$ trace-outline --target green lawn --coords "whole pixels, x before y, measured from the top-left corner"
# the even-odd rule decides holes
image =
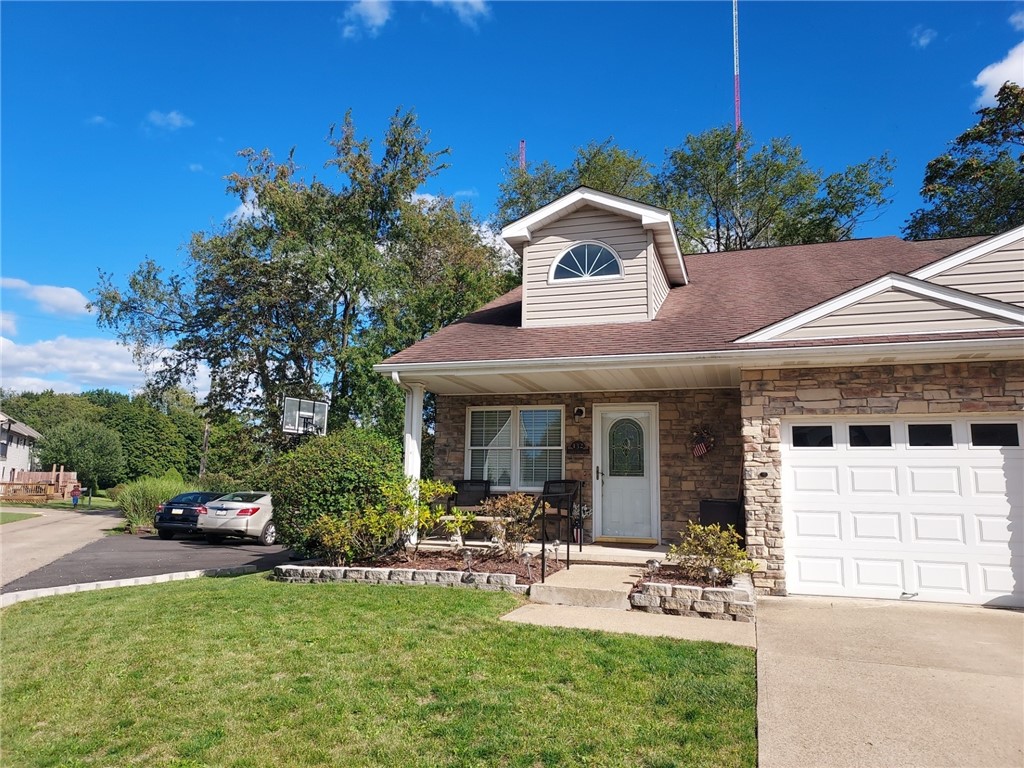
[[[40,516],[39,515],[30,513],[14,512],[0,510],[0,525]]]
[[[18,604],[3,611],[3,652],[0,662],[3,764],[14,766],[384,766],[646,766],[650,768],[756,766],[754,652],[731,646],[532,627],[497,620],[519,602],[510,595],[436,588],[280,584],[252,576],[230,579],[209,579],[64,596]]]
[[[50,509],[73,510],[72,500],[55,499],[41,503],[22,503],[14,502],[9,499],[4,499],[3,504],[9,509],[24,509],[39,508]],[[105,497],[94,496],[90,506],[88,497],[81,497],[77,510],[85,512],[90,510],[109,509],[116,508],[116,503]]]

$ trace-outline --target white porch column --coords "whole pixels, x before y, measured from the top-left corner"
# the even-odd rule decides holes
[[[404,466],[405,474],[412,480],[419,480],[421,470],[421,453],[424,388],[422,384],[406,384],[405,389],[404,457]]]
[[[409,481],[414,497],[418,499],[418,482],[421,471],[421,453],[424,388],[421,384],[402,384],[405,391],[404,450],[404,471]],[[408,533],[408,540],[412,543],[416,543],[418,536],[418,532],[414,526]]]

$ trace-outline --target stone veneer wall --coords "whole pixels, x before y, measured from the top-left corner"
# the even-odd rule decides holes
[[[471,406],[497,407],[501,406],[560,405],[565,407],[564,437],[566,444],[579,440],[593,449],[593,405],[658,402],[660,419],[661,499],[661,539],[664,544],[676,543],[680,532],[687,522],[698,519],[699,501],[706,498],[734,499],[738,497],[743,446],[740,434],[740,401],[738,391],[719,389],[593,393],[553,393],[522,395],[439,396],[436,400],[436,432],[434,460],[435,478],[451,480],[464,478],[467,408]],[[593,457],[589,453],[584,456],[565,456],[565,478],[584,480],[583,501],[592,505]],[[703,424],[711,428],[716,438],[716,447],[702,458],[693,457],[691,441],[694,428]],[[573,422],[573,408],[581,406],[586,409],[586,416],[578,423]]]
[[[630,602],[632,609],[646,612],[749,623],[755,622],[756,596],[750,576],[746,574],[739,574],[734,579],[731,587],[717,588],[649,582],[641,583],[639,591],[630,594]]]
[[[781,444],[780,421],[782,417],[861,414],[882,415],[925,415],[1021,411],[1024,407],[1024,361],[1014,361],[820,368],[744,370],[740,386],[742,423],[747,545],[750,556],[762,562],[763,569],[754,574],[754,583],[759,592],[786,595],[785,582],[781,494]]]

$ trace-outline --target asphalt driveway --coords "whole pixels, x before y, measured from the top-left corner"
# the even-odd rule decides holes
[[[199,536],[178,536],[165,542],[154,535],[107,535],[85,544],[3,585],[2,591],[6,593],[17,591],[82,583],[149,576],[191,570],[254,565],[260,570],[268,570],[279,564],[289,562],[290,551],[279,545],[265,547],[248,540],[228,539],[221,544],[211,545]],[[12,540],[19,533],[15,530],[1,532]],[[4,524],[3,529],[10,529],[23,523]],[[7,556],[7,542],[4,542],[4,555]]]
[[[849,599],[792,597],[759,599],[757,625],[759,768],[848,766],[857,768],[911,766],[971,766],[975,768],[1020,768],[1024,763],[1024,616],[1022,612],[975,607]]]

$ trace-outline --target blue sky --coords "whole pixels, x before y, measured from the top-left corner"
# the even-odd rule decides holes
[[[294,146],[304,173],[330,180],[324,136],[350,107],[361,134],[378,140],[396,106],[415,109],[436,147],[451,146],[450,168],[421,191],[468,200],[480,218],[491,216],[507,155],[525,138],[530,159],[566,164],[579,144],[610,137],[658,162],[692,133],[732,122],[732,33],[730,0],[707,2],[361,2],[272,3],[57,3],[3,2],[0,6],[0,189],[2,301],[0,324],[3,387],[76,392],[101,386],[128,391],[143,382],[126,351],[98,329],[84,305],[101,269],[123,278],[146,256],[173,270],[182,263],[182,246],[194,230],[219,227],[240,202],[225,195],[223,176],[242,168],[237,149],[267,147],[281,158]],[[1024,2],[764,2],[740,0],[743,121],[757,141],[789,135],[813,165],[829,173],[887,150],[898,162],[892,208],[859,230],[858,236],[898,234],[909,213],[920,205],[918,192],[926,163],[976,119],[974,112],[1007,79],[1024,80]]]

